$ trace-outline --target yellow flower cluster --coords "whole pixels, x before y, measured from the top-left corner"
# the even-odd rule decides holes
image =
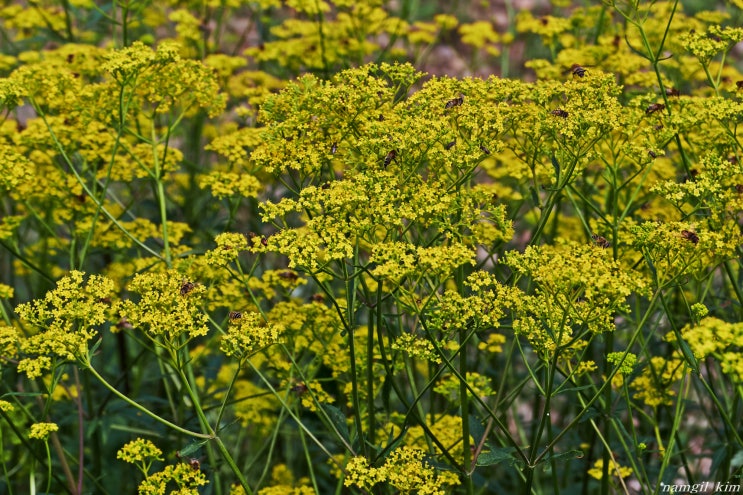
[[[723,372],[731,376],[732,380],[737,383],[743,383],[743,356],[740,355],[743,348],[743,322],[727,322],[715,317],[705,317],[695,325],[690,324],[681,329],[680,334],[693,353],[695,358],[701,361],[709,357],[713,358],[719,362]],[[668,334],[665,339],[675,343],[676,337],[672,334]]]
[[[539,352],[550,356],[565,346],[574,346],[574,339],[581,336],[613,331],[615,312],[627,309],[626,298],[632,294],[647,294],[649,284],[643,277],[632,274],[617,261],[610,258],[606,250],[592,244],[567,243],[562,245],[529,246],[523,253],[508,253],[504,262],[518,273],[529,277],[534,284],[534,295],[524,295],[514,323],[514,330],[526,336]]]
[[[29,433],[29,438],[33,439],[46,440],[48,439],[49,435],[53,432],[59,431],[59,426],[54,423],[35,423],[31,425]]]
[[[203,285],[189,281],[174,269],[165,272],[136,274],[128,288],[131,292],[139,294],[139,301],[126,300],[121,303],[120,314],[134,328],[142,331],[151,339],[173,349],[181,348],[187,342],[182,338],[191,339],[208,334],[207,324],[208,318],[202,311],[200,307],[205,290]]]
[[[117,458],[132,464],[149,464],[155,460],[162,460],[162,452],[155,444],[148,440],[140,438],[138,438],[125,444],[117,453]]]
[[[674,398],[677,394],[673,386],[679,382],[686,371],[683,360],[676,354],[669,358],[654,355],[649,361],[645,363],[641,374],[632,380],[630,387],[635,390],[635,398],[654,408],[664,405],[672,405]]]
[[[413,493],[431,495],[445,495],[447,487],[460,484],[457,476],[450,472],[438,472],[425,461],[425,451],[416,448],[402,447],[392,451],[385,461],[383,465],[378,468],[370,466],[364,458],[358,457],[351,458],[346,466],[346,477],[344,481],[345,486],[355,485],[362,489],[370,490],[377,484],[384,483],[404,494],[412,495]]]
[[[187,463],[180,463],[175,465],[167,465],[162,471],[151,474],[138,486],[138,493],[141,495],[160,495],[166,492],[169,487],[174,487],[174,489],[168,493],[177,493],[180,495],[199,495],[200,491],[199,488],[209,483],[207,478],[203,471],[199,469],[195,469]]]
[[[58,282],[56,288],[46,293],[45,298],[18,305],[16,311],[24,322],[30,325],[32,335],[20,340],[20,349],[22,353],[29,356],[19,361],[18,370],[26,373],[29,378],[37,378],[52,366],[52,358],[68,361],[78,360],[86,366],[89,361],[89,343],[98,333],[98,327],[111,319],[116,304],[111,299],[114,289],[113,281],[98,275],[91,275],[84,283],[84,272],[73,271]]]
[[[613,477],[617,476],[621,478],[626,478],[633,474],[633,468],[626,466],[621,466],[617,461],[612,461],[611,466],[608,473]],[[594,478],[599,480],[603,478],[603,468],[604,464],[603,459],[599,459],[594,462],[593,468],[589,469],[588,474]]]
[[[222,338],[220,344],[220,348],[225,355],[239,359],[243,359],[248,357],[259,350],[279,342],[284,330],[281,326],[265,322],[260,314],[256,313],[242,313],[231,320],[227,332]]]

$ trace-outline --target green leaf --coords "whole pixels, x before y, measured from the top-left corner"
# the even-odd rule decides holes
[[[472,436],[476,445],[479,445],[482,440],[483,436],[485,435],[485,431],[481,423],[477,418],[472,415],[469,415],[468,419],[470,435]]]
[[[207,440],[202,440],[197,442],[193,442],[178,451],[178,453],[181,457],[185,457],[190,456],[201,448],[205,444],[209,441]]]
[[[579,459],[584,457],[584,452],[581,450],[569,450],[569,451],[546,455],[540,462],[546,462],[550,460],[566,460]]]
[[[328,404],[321,404],[321,406],[341,436],[347,443],[351,443],[345,415],[335,406]]]
[[[485,452],[481,452],[477,459],[476,464],[479,466],[488,466],[497,464],[506,461],[513,464],[519,461],[513,456],[513,452],[515,452],[515,447],[505,447],[503,448],[490,448]]]
[[[559,163],[556,159],[554,155],[552,155],[551,158],[551,162],[555,170],[556,178],[556,183],[559,187],[560,176],[560,172],[561,168]]]

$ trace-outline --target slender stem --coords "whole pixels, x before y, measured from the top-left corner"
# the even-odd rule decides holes
[[[106,388],[116,396],[128,404],[155,420],[179,432],[192,437],[213,440],[213,435],[204,434],[192,431],[181,427],[159,416],[130,398],[120,392],[114,387],[93,368],[88,361],[80,364],[91,373]]]
[[[344,264],[343,267],[346,284],[346,316],[348,337],[350,368],[350,374],[352,385],[352,400],[354,420],[360,445],[368,458],[368,445],[364,437],[361,410],[361,405],[359,395],[355,343],[356,313],[355,309],[356,301],[357,278],[348,273],[348,266]],[[351,267],[354,267],[358,265],[359,248],[357,243],[354,247],[354,254]]]

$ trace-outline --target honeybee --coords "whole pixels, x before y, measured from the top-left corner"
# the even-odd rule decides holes
[[[583,67],[578,64],[574,64],[570,67],[570,71],[573,75],[577,75],[579,77],[584,77],[587,70]]]
[[[670,88],[665,88],[665,91],[666,95],[670,96],[674,96],[678,97],[680,94],[679,90],[674,88],[672,88],[668,87]]]
[[[646,108],[645,113],[649,115],[662,110],[665,108],[665,105],[661,103],[653,103]]]
[[[606,248],[610,247],[610,244],[608,240],[602,236],[601,236],[597,234],[592,234],[591,237],[595,244],[599,246],[599,247]]]
[[[195,288],[195,284],[189,281],[184,280],[181,286],[180,291],[180,295],[183,296],[187,295],[189,293]]]
[[[188,462],[190,467],[195,471],[200,470],[200,462],[198,459],[194,458],[190,458]]]
[[[445,150],[449,150],[456,145],[456,139],[449,142],[444,145]]]
[[[230,311],[229,314],[229,319],[233,321],[236,320],[241,319],[243,315],[242,314],[241,312],[235,311]]]
[[[384,159],[384,167],[386,168],[392,161],[396,159],[397,154],[397,150],[392,150],[387,153],[387,154]]]
[[[450,109],[457,106],[461,106],[463,103],[464,96],[460,94],[460,96],[456,98],[449,100],[445,105],[445,109]]]
[[[559,108],[549,112],[553,115],[558,116],[556,117],[566,118],[570,115],[569,114],[568,112],[562,109]]]
[[[699,237],[698,236],[695,232],[688,230],[685,229],[681,231],[681,237],[691,242],[696,245],[699,241]]]
[[[319,294],[315,294],[309,299],[313,302],[317,302],[320,303],[324,302],[324,297],[323,295],[318,293]]]

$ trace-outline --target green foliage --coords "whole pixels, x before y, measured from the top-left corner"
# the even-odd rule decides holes
[[[673,483],[732,482],[740,478],[743,311],[741,211],[743,207],[743,152],[737,132],[743,110],[738,44],[743,38],[739,0],[720,10],[687,9],[678,1],[557,2],[541,12],[506,13],[507,27],[478,17],[479,3],[449,12],[416,2],[262,0],[250,2],[128,3],[44,2],[0,8],[5,52],[0,58],[0,209],[0,384],[0,438],[6,493],[427,493],[657,493]],[[444,75],[451,62],[477,74],[497,66],[502,77]],[[441,57],[453,44],[464,53],[454,61]],[[533,57],[516,59],[520,45]],[[519,66],[520,78],[505,77]]]

